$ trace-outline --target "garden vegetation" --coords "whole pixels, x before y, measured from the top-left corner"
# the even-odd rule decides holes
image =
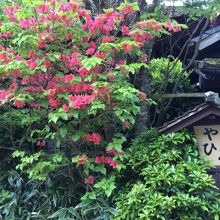
[[[136,119],[141,110],[141,106],[156,103],[130,81],[144,70],[151,70],[155,88],[164,79],[157,67],[163,68],[162,64],[171,61],[178,64],[172,71],[171,82],[182,68],[181,62],[173,58],[165,59],[155,60],[148,64],[150,54],[146,54],[146,45],[151,44],[154,38],[180,31],[184,26],[170,20],[154,20],[145,17],[129,23],[131,16],[137,16],[139,9],[138,3],[123,2],[117,9],[107,9],[95,16],[79,1],[41,0],[6,1],[0,9],[0,106],[1,110],[0,123],[1,167],[0,214],[3,219],[11,220],[42,219],[132,219],[190,219],[219,218],[219,201],[212,178],[206,174],[207,163],[198,158],[195,140],[188,134],[184,133],[160,137],[155,131],[151,131],[135,140],[130,148]]]

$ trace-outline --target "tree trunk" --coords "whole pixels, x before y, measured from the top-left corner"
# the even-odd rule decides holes
[[[147,130],[150,126],[150,106],[145,103],[147,102],[142,102],[140,105],[140,112],[137,117],[135,127],[135,136],[137,136],[141,134],[143,132]],[[141,69],[141,70],[138,77],[139,78],[138,80],[140,84],[139,85],[139,89],[142,93],[143,91],[149,98],[151,95],[151,85],[148,70],[144,69]]]
[[[140,105],[140,112],[137,117],[136,119],[135,128],[135,136],[137,136],[144,132],[145,131],[150,127],[150,107],[146,102],[142,102]],[[138,88],[140,91],[146,94],[148,98],[151,97],[151,84],[148,70],[142,67],[139,74],[137,74]],[[139,3],[140,13],[141,15],[147,9],[147,5],[145,0],[139,0],[138,3]],[[150,57],[152,50],[154,41],[149,41],[145,49],[146,54]],[[158,1],[155,1],[155,6],[157,2]]]

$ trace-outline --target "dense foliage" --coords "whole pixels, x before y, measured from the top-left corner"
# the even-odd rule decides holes
[[[17,170],[27,174],[29,179],[39,181],[45,181],[49,175],[59,182],[64,176],[66,182],[70,185],[75,185],[76,194],[70,199],[69,203],[77,204],[81,196],[92,189],[92,185],[109,196],[114,188],[114,175],[109,179],[101,177],[121,170],[124,166],[122,162],[124,157],[123,145],[126,141],[126,135],[135,123],[135,117],[139,111],[139,103],[148,101],[146,95],[135,88],[129,81],[129,74],[138,74],[140,68],[147,68],[146,63],[148,56],[143,50],[148,41],[161,34],[180,30],[180,27],[169,22],[159,23],[153,20],[143,20],[128,26],[129,16],[134,15],[138,9],[138,5],[134,3],[124,3],[116,10],[110,9],[94,17],[77,1],[38,1],[25,0],[7,2],[1,10],[0,25],[0,71],[1,75],[0,84],[0,97],[2,129],[2,147],[13,152],[14,163]],[[98,194],[91,192],[87,197],[95,198]],[[7,217],[8,212],[4,212]]]
[[[4,117],[8,120],[8,127],[9,139],[13,148],[18,150],[13,153],[14,158],[21,158],[17,168],[28,173],[29,178],[41,180],[45,180],[48,174],[60,167],[69,166],[72,173],[88,185],[93,184],[98,173],[106,174],[107,170],[116,169],[121,170],[120,162],[123,158],[122,144],[126,141],[125,134],[127,129],[135,123],[134,117],[139,111],[138,102],[146,100],[146,95],[138,91],[129,81],[129,73],[134,74],[141,68],[147,67],[146,63],[147,56],[142,49],[147,41],[166,32],[167,26],[170,31],[180,30],[180,26],[174,26],[171,22],[162,24],[150,20],[140,21],[130,27],[126,26],[126,19],[138,9],[137,3],[124,3],[115,11],[111,9],[93,18],[90,13],[80,6],[77,2],[55,1],[49,1],[45,4],[41,1],[21,1],[19,5],[13,4],[4,8],[4,13],[1,17],[0,35],[0,43],[1,47],[0,58],[1,85],[0,98]],[[114,131],[108,124],[114,123]]]
[[[110,207],[107,201],[100,198],[93,200],[88,199],[75,206],[76,203],[81,195],[77,189],[78,185],[73,185],[66,177],[61,179],[52,177],[43,182],[34,180],[29,180],[17,172],[12,170],[6,173],[5,170],[1,170],[0,174],[1,174],[0,182],[1,186],[0,195],[0,218],[11,220],[30,220],[34,219],[39,220],[44,220],[48,218],[53,219],[64,219],[64,217],[71,217],[78,220],[89,220],[98,217],[102,219],[109,219],[110,216],[117,213],[116,210]]]
[[[5,2],[0,8],[0,145],[1,152],[0,186],[0,217],[8,220],[47,219],[75,219],[79,220],[104,219],[136,219],[142,218],[157,219],[177,219],[177,215],[182,219],[192,218],[211,217],[218,218],[218,207],[217,198],[212,190],[213,180],[207,175],[205,162],[199,160],[196,153],[194,139],[187,134],[158,137],[158,133],[150,132],[142,136],[135,141],[130,151],[128,151],[136,118],[143,106],[156,103],[139,90],[136,82],[140,75],[151,79],[153,97],[159,101],[162,93],[169,90],[173,85],[180,72],[184,72],[182,63],[173,57],[151,60],[148,47],[152,47],[152,41],[157,37],[180,31],[182,27],[175,22],[161,20],[159,22],[146,16],[139,16],[139,7],[137,3],[123,3],[116,9],[104,9],[102,14],[93,14],[85,9],[81,1],[47,0],[14,0]],[[128,182],[126,189],[121,190],[124,182]],[[186,82],[179,86],[189,86]],[[190,210],[193,203],[194,211]]]
[[[220,207],[220,197],[214,186],[214,180],[207,174],[207,170],[210,166],[209,162],[204,159],[199,158],[196,142],[195,138],[189,134],[184,132],[159,136],[155,131],[149,131],[135,140],[130,150],[126,172],[124,178],[120,178],[120,181],[125,181],[126,187],[120,182],[121,190],[115,198],[117,207],[121,214],[114,219],[120,220],[147,219],[151,220],[161,219],[165,220],[178,219],[184,220],[193,219],[197,220],[201,219],[219,219]]]

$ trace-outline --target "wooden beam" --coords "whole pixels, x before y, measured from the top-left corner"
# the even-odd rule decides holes
[[[195,67],[194,72],[201,76],[205,79],[208,79],[206,75],[203,73],[202,73],[200,69],[196,68]]]
[[[220,40],[220,31],[216,33],[209,36],[200,42],[199,46],[199,50],[204,50],[202,49],[206,48],[211,45],[215,43]]]
[[[194,98],[194,97],[203,98],[208,97],[203,93],[179,93],[177,94],[167,94],[163,95],[163,98],[183,98],[187,97],[185,98],[189,97]]]

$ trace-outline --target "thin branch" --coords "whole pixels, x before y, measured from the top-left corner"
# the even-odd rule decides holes
[[[200,20],[192,33],[189,38],[185,43],[182,48],[182,49],[179,54],[177,58],[177,59],[181,59],[180,58],[182,55],[185,49],[185,48],[189,46],[189,44],[194,36],[198,30],[200,26],[204,20],[206,18],[204,18]],[[209,19],[206,19],[206,23],[200,33],[201,38],[202,36],[205,31],[209,23]],[[198,41],[197,44],[197,46],[199,42],[200,44],[200,41]],[[208,24],[207,23],[208,21]]]
[[[159,1],[160,0],[153,0],[153,1],[148,11],[151,13],[153,13],[154,12],[157,5]]]
[[[9,135],[11,142],[11,143],[14,148],[16,147],[13,134],[13,125],[11,113],[11,111],[9,108]]]
[[[13,147],[6,147],[0,146],[0,150],[1,149],[12,151],[19,150],[19,148]]]
[[[202,39],[202,36],[205,32],[209,24],[210,21],[207,17],[206,20],[205,24],[202,29],[200,33],[198,42],[197,42],[193,56],[188,64],[185,68],[183,68],[179,75],[178,79],[177,79],[173,89],[172,93],[175,93],[176,92],[179,85],[185,72],[189,69],[198,55],[199,49],[199,45]],[[158,118],[158,124],[159,126],[162,122],[162,119],[168,110],[173,100],[173,97],[169,98],[169,99],[167,103],[160,112]],[[195,34],[197,30],[200,25],[198,25],[197,26],[190,37],[184,45],[184,48],[187,47],[193,36]],[[178,58],[180,57],[183,52],[183,50],[182,50],[179,55]],[[199,24],[202,22],[200,20]]]

